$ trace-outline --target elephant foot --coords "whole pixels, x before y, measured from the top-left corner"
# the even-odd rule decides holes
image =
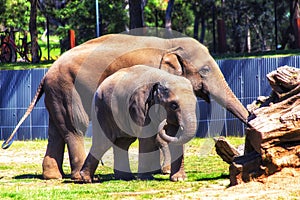
[[[75,171],[77,172],[72,172],[71,175],[71,179],[77,181],[81,181],[82,179],[80,172],[81,171]]]
[[[86,159],[82,168],[80,172],[81,180],[85,183],[92,183],[93,177],[96,170],[98,166],[99,162],[99,160],[98,160],[90,154],[89,154]]]
[[[42,166],[43,170],[42,175],[45,180],[56,179],[62,179],[64,177],[64,173],[63,173],[62,169],[60,170],[55,159],[48,157],[50,156],[45,156],[43,161]]]
[[[138,177],[139,180],[154,180],[154,178],[152,174],[153,173],[141,173],[143,174],[139,174]]]
[[[64,176],[60,173],[56,171],[57,172],[49,171],[43,171],[42,176],[44,177],[42,178],[46,180],[55,179],[62,179],[63,177]]]
[[[91,173],[87,170],[81,170],[80,172],[81,180],[85,183],[92,183],[92,178],[93,174],[92,176]]]
[[[170,176],[170,180],[174,182],[183,181],[187,180],[187,176],[185,172],[186,171],[180,171]]]
[[[169,165],[165,165],[167,166],[163,166],[161,170],[161,173],[164,174],[170,174],[171,172],[171,166]]]
[[[114,176],[116,180],[124,180],[128,181],[130,180],[134,180],[136,179],[134,175],[130,172],[125,172],[117,170],[114,169]]]

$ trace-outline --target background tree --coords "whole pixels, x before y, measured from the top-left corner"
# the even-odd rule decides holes
[[[165,27],[167,30],[168,34],[171,34],[172,28],[172,12],[174,4],[174,1],[176,0],[169,0],[168,3],[167,10],[166,8],[165,23]]]
[[[0,24],[4,27],[12,27],[16,29],[20,29],[26,26],[28,31],[28,28],[30,16],[30,1],[26,0],[16,0],[12,1],[8,0],[1,0],[1,9],[3,9],[3,10],[0,15]]]
[[[190,0],[191,6],[191,10],[193,11],[194,17],[193,33],[193,37],[198,40],[202,43],[204,42],[205,34],[206,32],[208,19],[211,18],[213,13],[212,12],[213,1],[211,0],[192,0],[191,2]],[[199,24],[201,24],[201,31],[199,36],[199,34]]]
[[[132,29],[144,27],[144,7],[146,3],[146,1],[144,0],[129,0],[129,7],[130,25],[130,29]]]
[[[72,0],[65,1],[59,3],[55,0],[41,0],[41,8],[44,15],[48,16],[50,20],[52,26],[52,30],[55,30],[55,34],[60,36],[61,42],[61,47],[63,51],[67,50],[69,46],[68,41],[68,31],[71,29],[75,30],[76,36],[76,41],[78,45],[90,39],[95,38],[96,34],[96,28],[95,23],[96,19],[95,8],[95,1],[88,1]],[[103,34],[112,33],[117,33],[125,31],[126,24],[128,24],[128,20],[126,8],[126,2],[122,0],[117,0],[112,2],[103,0],[99,2],[99,8],[102,22],[101,31]]]
[[[37,0],[30,0],[31,5],[30,10],[30,20],[29,27],[31,39],[32,61],[32,63],[37,63],[41,60],[39,60],[38,51],[38,40],[37,25],[37,21],[36,23],[37,17]]]
[[[280,48],[282,49],[289,48],[293,49],[295,48],[299,48],[299,45],[295,45],[297,44],[298,32],[298,27],[294,25],[296,25],[296,21],[299,17],[299,1],[297,0],[291,0],[287,2],[283,0],[277,0],[278,9],[277,10],[279,20],[278,24],[280,24],[280,28],[281,38],[280,37],[281,44]],[[284,22],[283,24],[280,22]]]
[[[216,25],[218,20],[222,19],[225,25],[226,47],[228,53],[238,53],[264,51],[275,49],[275,17],[274,2],[276,1],[277,5],[278,45],[283,49],[289,49],[298,48],[300,45],[299,35],[300,31],[299,27],[295,27],[295,20],[299,18],[299,0],[284,1],[284,0],[258,0],[240,1],[236,0],[226,1],[222,0],[218,1],[210,0],[119,0],[111,1],[99,0],[100,17],[102,22],[101,31],[103,34],[124,32],[130,28],[145,27],[166,27],[196,38],[212,51],[215,49]],[[76,33],[76,41],[78,45],[96,36],[95,14],[95,1],[69,0],[59,1],[57,0],[38,0],[37,29],[39,34],[45,31],[45,15],[49,19],[51,33],[60,36],[62,47],[66,48],[69,44],[65,43],[69,29],[74,29]],[[0,0],[1,6],[0,25],[3,27],[9,27],[29,29],[30,9],[31,1],[25,0]],[[168,4],[173,9],[167,9]]]
[[[168,5],[168,0],[148,0],[146,6],[145,4],[144,13],[144,20],[145,26],[150,27],[164,27],[165,25],[166,10]]]

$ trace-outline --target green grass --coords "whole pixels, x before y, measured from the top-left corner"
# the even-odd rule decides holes
[[[43,140],[31,141],[15,141],[11,147],[7,150],[0,150],[0,155],[8,154],[15,157],[26,158],[18,161],[4,161],[0,159],[0,199],[105,199],[121,199],[128,198],[143,199],[162,198],[170,195],[174,195],[191,193],[200,189],[208,187],[212,184],[225,184],[221,182],[228,179],[228,165],[215,153],[213,145],[205,153],[201,152],[201,146],[209,143],[209,140],[195,138],[185,146],[185,169],[188,176],[188,180],[184,182],[169,182],[169,175],[155,175],[155,180],[149,181],[141,181],[137,180],[131,181],[122,181],[113,179],[113,169],[107,165],[103,166],[99,165],[96,174],[100,181],[92,184],[79,184],[68,178],[60,180],[45,180],[41,179],[42,170],[41,165],[42,159],[46,149],[47,141]],[[244,138],[229,138],[230,143],[241,144],[244,142]],[[64,166],[65,173],[70,173],[70,169],[69,164],[65,157]],[[87,138],[86,143],[87,151],[91,144],[91,140]],[[137,148],[137,143],[134,143],[132,148]]]
[[[49,42],[50,56],[49,60],[55,60],[59,57],[61,53],[60,48],[59,38],[56,36],[50,36]],[[46,38],[43,40],[40,39],[38,42],[41,48],[42,52],[42,56],[41,60],[44,61],[48,60],[48,51],[47,42]]]
[[[44,68],[48,68],[52,66],[53,61],[42,61],[39,63],[35,64],[22,62],[8,63],[0,63],[0,70],[22,70],[27,69]]]

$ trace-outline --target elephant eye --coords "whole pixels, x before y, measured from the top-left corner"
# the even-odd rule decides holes
[[[175,102],[171,102],[170,107],[172,110],[177,110],[179,107],[179,105]]]
[[[209,75],[207,74],[211,71],[210,70],[209,66],[206,65],[202,67],[201,68],[199,71],[200,75],[204,76]]]

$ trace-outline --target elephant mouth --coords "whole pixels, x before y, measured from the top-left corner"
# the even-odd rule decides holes
[[[167,124],[164,128],[166,132],[166,134],[172,137],[177,137],[178,134],[182,134],[183,127],[179,128],[181,127],[177,125],[175,126],[176,125]]]
[[[175,142],[176,143],[180,135],[182,134],[183,128],[182,126],[169,124],[167,123],[166,119],[162,121],[159,126],[158,131],[159,134],[162,139],[169,143],[171,142]]]
[[[197,96],[201,98],[207,102],[208,103],[210,103],[210,97],[209,92],[205,91],[201,89],[202,90],[198,90],[196,93],[195,91],[196,95]]]

